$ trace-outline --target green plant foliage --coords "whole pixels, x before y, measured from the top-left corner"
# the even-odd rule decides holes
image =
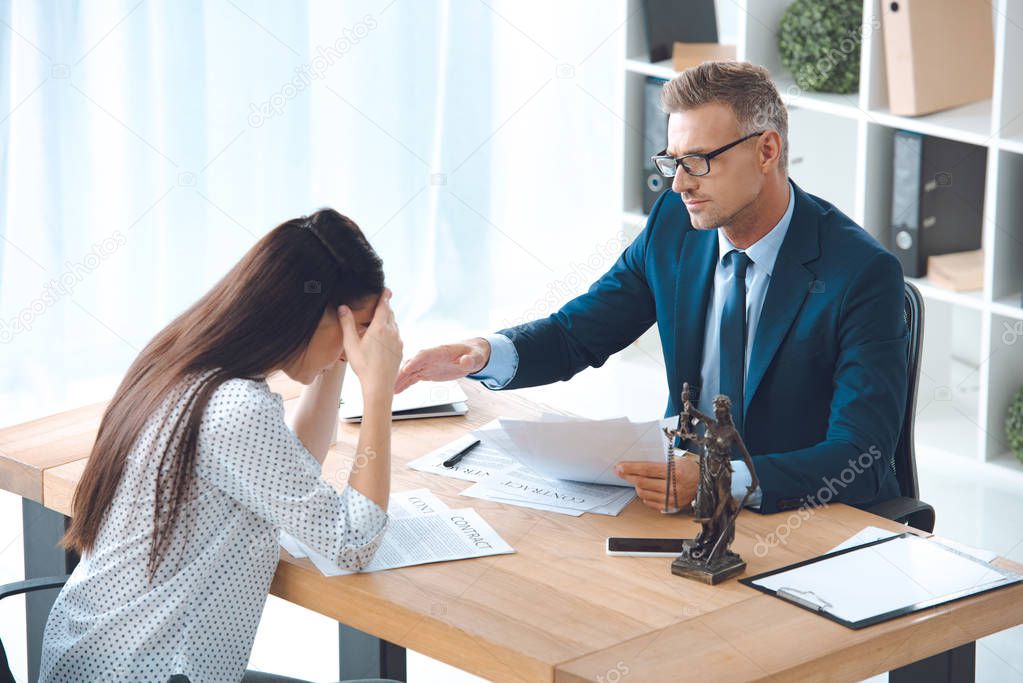
[[[1017,392],[1010,403],[1005,420],[1005,431],[1008,444],[1012,452],[1023,462],[1023,386]]]
[[[861,0],[794,0],[782,16],[778,34],[778,43],[782,63],[790,71],[798,86],[804,90],[848,94],[858,90],[862,36],[861,32],[863,5]]]

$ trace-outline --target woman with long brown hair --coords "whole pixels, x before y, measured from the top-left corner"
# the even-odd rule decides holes
[[[336,211],[328,209],[281,224],[264,236],[211,290],[157,334],[134,361],[107,408],[74,499],[74,517],[63,544],[81,553],[81,560],[53,606],[44,633],[41,681],[164,681],[178,673],[197,683],[241,680],[278,558],[278,534],[284,530],[344,568],[359,570],[372,558],[386,526],[390,479],[390,411],[402,345],[384,284],[382,262],[356,225]],[[340,493],[319,476],[335,424],[341,385],[348,365],[360,378],[366,408],[348,486]],[[270,391],[265,377],[278,370],[305,385],[290,427],[284,423],[283,397]]]

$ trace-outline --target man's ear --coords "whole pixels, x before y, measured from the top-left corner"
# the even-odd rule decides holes
[[[768,129],[763,135],[759,136],[758,152],[762,169],[766,171],[776,168],[780,165],[780,159],[782,144],[781,138],[779,133],[772,129]]]

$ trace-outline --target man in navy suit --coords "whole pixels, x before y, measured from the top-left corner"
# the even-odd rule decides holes
[[[787,112],[766,70],[745,62],[709,62],[680,74],[663,88],[662,101],[669,116],[667,148],[655,159],[660,171],[674,182],[653,207],[645,229],[591,288],[550,316],[482,337],[422,351],[404,365],[395,388],[400,391],[418,380],[445,380],[468,375],[493,389],[513,389],[566,380],[588,366],[598,367],[657,322],[670,393],[666,415],[678,414],[683,383],[688,382],[698,408],[710,415],[715,394],[730,396],[734,420],[753,458],[760,484],[746,503],[765,513],[836,501],[865,508],[899,494],[893,463],[906,401],[908,332],[903,318],[903,276],[899,262],[865,231],[828,202],[806,193],[787,178]],[[664,464],[623,462],[616,466],[646,504],[659,510],[664,502]],[[680,502],[694,498],[699,467],[685,458],[677,469]],[[742,460],[733,460],[733,495],[741,499],[753,481]],[[828,141],[822,139],[820,154],[826,154]]]

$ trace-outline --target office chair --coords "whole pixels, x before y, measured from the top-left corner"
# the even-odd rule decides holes
[[[61,588],[69,578],[69,575],[62,575],[48,577],[28,579],[7,584],[0,585],[0,600],[15,595],[56,588]],[[2,641],[0,641],[0,682],[15,682]],[[178,683],[183,677],[177,677],[171,676],[168,683]],[[183,683],[188,683],[186,678]]]
[[[21,581],[0,585],[0,600],[10,596],[42,590],[62,587],[68,579],[68,575],[28,579]],[[0,681],[14,681],[2,641],[0,641]]]
[[[933,531],[935,520],[935,512],[933,507],[919,499],[918,480],[915,458],[914,436],[916,403],[920,371],[924,321],[924,304],[919,290],[907,280],[904,292],[904,318],[909,331],[908,364],[908,387],[905,413],[899,439],[890,464],[898,481],[901,495],[868,508],[868,512],[905,524],[929,533]]]
[[[7,584],[0,585],[0,600],[12,596],[37,591],[63,587],[70,575],[57,576],[28,579]],[[15,682],[2,641],[0,640],[0,683]],[[388,679],[362,679],[362,681],[349,681],[346,683],[399,683]],[[185,675],[175,674],[168,679],[168,683],[189,683],[189,679]]]

